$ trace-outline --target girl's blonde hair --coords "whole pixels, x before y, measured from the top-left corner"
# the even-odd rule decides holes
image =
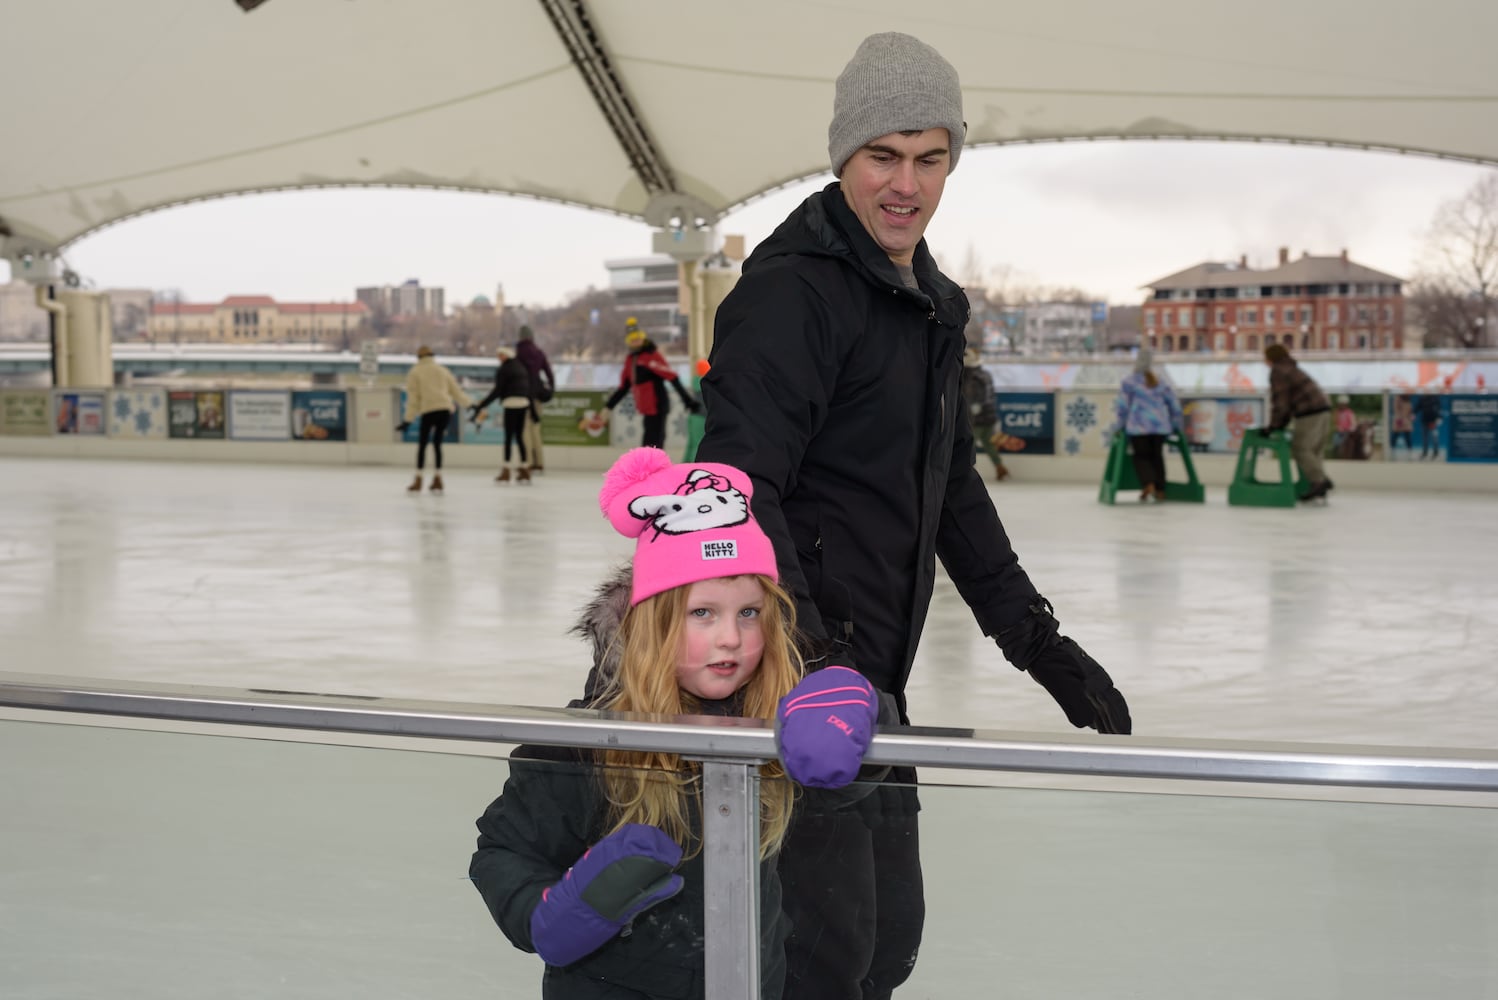
[[[593,707],[604,710],[671,715],[698,713],[701,703],[677,684],[676,668],[686,619],[689,584],[646,598],[627,612],[615,637],[620,653],[618,671]],[[700,850],[701,786],[700,764],[663,752],[603,751],[602,783],[609,806],[611,830],[627,823],[642,823],[663,829],[691,856]],[[759,666],[735,697],[741,700],[740,716],[773,720],[779,700],[800,680],[803,664],[793,642],[795,611],[791,597],[769,577],[755,574],[766,594],[759,621],[765,643]],[[777,760],[759,767],[761,814],[760,855],[764,859],[779,849],[789,823],[795,788]]]

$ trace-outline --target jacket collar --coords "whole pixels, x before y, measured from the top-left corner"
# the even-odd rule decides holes
[[[838,182],[834,181],[818,193],[808,198],[804,206],[803,218],[808,228],[827,251],[848,261],[864,278],[882,289],[892,288],[928,301],[944,323],[953,325],[961,321],[953,301],[963,290],[939,270],[924,238],[916,246],[912,260],[912,268],[922,291],[914,292],[905,286],[888,254],[874,241],[847,203]]]

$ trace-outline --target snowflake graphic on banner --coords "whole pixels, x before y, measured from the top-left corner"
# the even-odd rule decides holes
[[[1097,408],[1095,403],[1085,398],[1078,398],[1073,400],[1066,405],[1066,419],[1068,427],[1080,431],[1084,431],[1096,425],[1097,421]]]
[[[144,435],[148,435],[152,429],[153,420],[152,413],[142,410],[135,414],[135,425],[137,433]]]
[[[131,414],[132,410],[131,402],[128,396],[121,395],[117,395],[114,402],[115,415],[121,421],[128,419]]]
[[[1064,443],[1064,450],[1070,455],[1075,455],[1079,453],[1081,446],[1079,439],[1075,437],[1068,437]]]

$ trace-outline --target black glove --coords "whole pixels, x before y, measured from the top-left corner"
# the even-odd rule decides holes
[[[411,426],[411,421],[407,420],[396,425],[396,431],[403,433]]]
[[[994,638],[1012,664],[1030,674],[1035,681],[1043,686],[1063,710],[1072,724],[1079,728],[1093,728],[1104,734],[1131,734],[1132,724],[1127,704],[1105,670],[1073,640],[1059,634],[1059,625],[1047,600],[1038,596],[1030,607],[1030,613],[1023,621],[1000,632]]]
[[[1258,428],[1258,433],[1263,438],[1271,438],[1276,430],[1267,426]]]

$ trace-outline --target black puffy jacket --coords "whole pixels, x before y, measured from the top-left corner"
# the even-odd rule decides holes
[[[587,849],[607,834],[606,805],[595,768],[579,751],[523,745],[511,754],[510,775],[501,794],[477,822],[479,836],[469,873],[501,931],[517,948],[533,952],[529,919],[545,888],[558,881]],[[676,869],[684,881],[683,891],[637,915],[629,930],[566,968],[545,966],[542,995],[547,1000],[582,1000],[618,996],[609,985],[660,1000],[695,1000],[704,996],[704,854],[699,852]],[[760,863],[762,976],[762,997],[778,1000],[784,977],[784,940],[786,931],[775,858]]]
[[[835,183],[808,198],[745,262],[741,279],[717,312],[711,369],[702,381],[708,419],[697,458],[741,467],[754,480],[753,512],[774,543],[781,575],[798,599],[798,621],[812,643],[824,645],[852,621],[851,659],[876,687],[895,694],[905,718],[904,689],[926,617],[938,555],[986,635],[1025,619],[1035,592],[1007,538],[974,462],[973,437],[960,389],[968,304],[962,289],[938,271],[923,239],[912,260],[920,292],[905,288],[887,254],[868,236]]]
[[[494,387],[473,409],[480,410],[497,400],[502,402],[505,398],[522,398],[534,400],[533,384],[530,372],[523,362],[517,357],[510,357],[497,367]]]

